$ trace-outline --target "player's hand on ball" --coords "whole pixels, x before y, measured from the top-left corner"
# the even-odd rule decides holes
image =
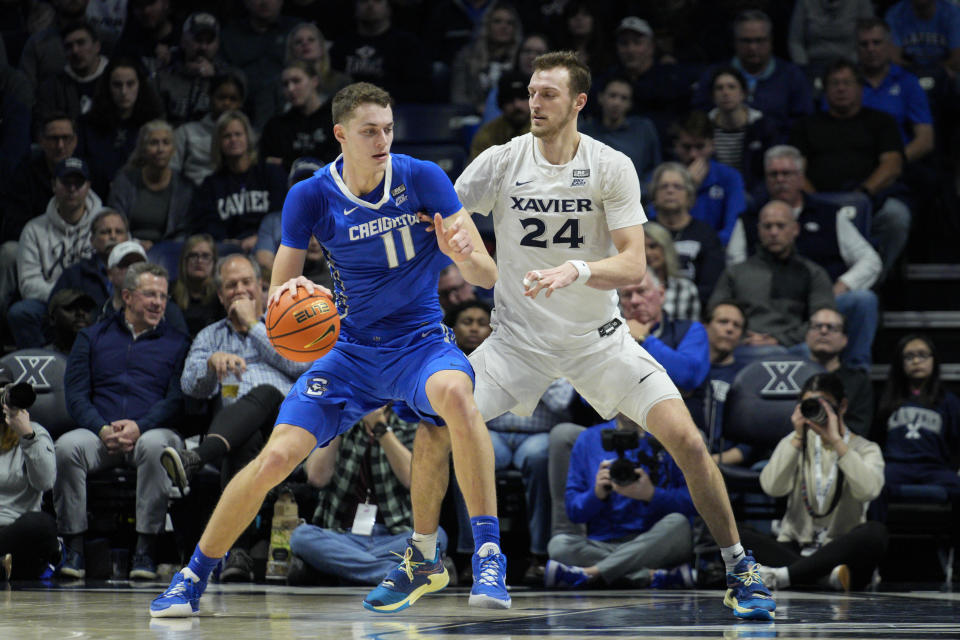
[[[545,296],[549,298],[553,291],[571,285],[579,276],[579,272],[571,263],[567,262],[561,265],[550,269],[529,271],[524,277],[523,282],[525,289],[524,295],[535,299],[541,290],[546,290]]]
[[[462,228],[462,222],[458,217],[448,228],[444,228],[443,217],[438,213],[434,213],[433,225],[439,247],[442,252],[456,262],[461,262],[470,258],[474,249],[472,238],[468,232]]]
[[[284,291],[289,291],[292,298],[296,298],[298,286],[306,290],[308,295],[312,295],[313,293],[318,291],[327,296],[332,298],[332,292],[327,288],[315,283],[303,276],[298,276],[287,281],[279,287],[269,296],[267,306],[268,308],[278,301]]]

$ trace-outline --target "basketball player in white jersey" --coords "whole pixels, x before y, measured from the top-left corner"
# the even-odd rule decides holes
[[[590,84],[590,71],[570,52],[553,52],[537,57],[529,87],[532,132],[485,151],[468,166],[454,186],[466,210],[483,213],[492,211],[500,276],[496,285],[492,335],[469,356],[476,373],[476,401],[485,421],[509,411],[528,415],[553,379],[564,377],[606,419],[621,412],[657,437],[683,470],[693,501],[721,548],[726,565],[728,590],[724,602],[740,618],[773,620],[776,603],[758,575],[754,559],[742,548],[724,482],[678,392],[665,371],[632,337],[617,307],[616,288],[640,283],[646,270],[640,185],[634,166],[625,155],[577,131],[577,119],[586,102]],[[446,438],[443,430],[426,426],[428,436]]]

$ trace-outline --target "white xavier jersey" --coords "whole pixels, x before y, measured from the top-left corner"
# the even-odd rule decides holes
[[[578,282],[553,292],[548,299],[542,291],[534,301],[524,296],[523,277],[528,271],[555,267],[571,259],[594,261],[616,254],[610,231],[644,223],[639,180],[633,164],[626,155],[582,133],[575,157],[566,165],[552,165],[542,156],[535,139],[529,132],[503,145],[488,148],[469,165],[454,185],[465,210],[493,216],[499,277],[495,287],[494,328],[534,348],[553,351],[583,348],[599,339],[598,328],[620,316],[616,291],[591,288]]]

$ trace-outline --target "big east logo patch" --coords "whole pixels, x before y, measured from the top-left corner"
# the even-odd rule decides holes
[[[320,314],[327,313],[330,309],[329,303],[324,300],[317,300],[308,307],[297,312],[294,317],[298,324],[303,322]]]

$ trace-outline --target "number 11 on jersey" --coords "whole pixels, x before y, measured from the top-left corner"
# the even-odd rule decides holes
[[[393,268],[399,266],[399,261],[394,233],[399,233],[405,257],[404,261],[408,261],[414,257],[415,249],[410,226],[404,226],[397,230],[393,230],[385,233],[380,236],[384,244],[387,259],[388,267]]]

